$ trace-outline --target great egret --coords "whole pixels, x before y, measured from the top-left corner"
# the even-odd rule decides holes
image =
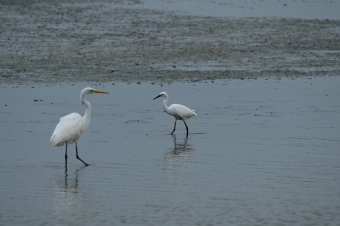
[[[175,122],[173,131],[171,133],[172,135],[176,128],[176,124],[177,120],[182,120],[184,123],[186,127],[187,135],[188,137],[188,127],[185,121],[187,119],[188,119],[193,116],[197,115],[197,111],[192,109],[189,109],[188,107],[178,104],[173,104],[168,107],[166,104],[169,99],[169,97],[167,93],[165,92],[161,92],[160,94],[153,99],[154,100],[160,97],[165,97],[165,99],[163,102],[163,107],[165,112],[174,117],[175,117]]]
[[[84,98],[88,94],[96,94],[94,93],[103,94],[108,94],[108,92],[87,87],[81,91],[80,98],[81,102],[85,107],[85,113],[83,117],[78,113],[72,113],[60,118],[60,122],[57,125],[51,137],[50,142],[50,146],[61,146],[66,145],[65,156],[65,168],[67,172],[67,145],[75,142],[76,152],[76,157],[85,164],[85,167],[89,165],[81,159],[78,154],[77,146],[77,142],[80,136],[88,127],[90,123],[91,115],[91,104]]]

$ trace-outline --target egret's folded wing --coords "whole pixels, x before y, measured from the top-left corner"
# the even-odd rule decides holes
[[[57,125],[53,133],[50,141],[50,145],[55,146],[59,144],[63,145],[65,141],[66,142],[73,142],[75,138],[78,138],[82,131],[82,128],[83,120],[81,115],[77,113],[72,113],[70,114],[65,116],[61,118],[59,123]]]
[[[188,118],[193,117],[191,116],[197,115],[194,111],[185,106],[178,104],[174,104],[170,106],[173,106],[173,109],[176,114],[181,117],[185,119]]]

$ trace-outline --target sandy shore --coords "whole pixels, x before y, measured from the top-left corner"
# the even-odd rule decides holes
[[[113,82],[117,81],[130,82],[146,82],[198,81],[231,78],[243,78],[272,77],[327,76],[340,75],[340,53],[339,20],[315,20],[284,18],[239,18],[196,16],[179,14],[170,11],[152,10],[137,6],[142,5],[139,1],[110,1],[81,3],[74,1],[66,1],[62,3],[56,3],[45,1],[22,1],[22,4],[13,4],[8,1],[0,1],[0,83],[14,83],[19,84],[69,82]]]

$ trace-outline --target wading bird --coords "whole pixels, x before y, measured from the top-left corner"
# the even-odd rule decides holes
[[[80,98],[81,102],[85,107],[85,113],[83,117],[78,113],[72,113],[60,118],[60,122],[57,125],[51,137],[50,142],[50,146],[61,146],[66,145],[65,156],[65,169],[67,173],[67,145],[75,142],[76,152],[76,157],[85,164],[85,167],[89,165],[81,159],[78,154],[77,146],[77,142],[80,136],[88,127],[90,123],[91,115],[91,104],[84,98],[88,94],[108,94],[108,92],[87,87],[81,91]]]
[[[169,101],[169,97],[167,93],[165,92],[161,92],[160,95],[156,96],[153,100],[163,96],[165,99],[163,102],[163,107],[165,112],[174,117],[175,117],[175,122],[173,131],[171,133],[172,135],[176,128],[176,124],[177,120],[182,120],[184,123],[186,127],[187,135],[188,137],[188,127],[185,121],[187,119],[188,119],[193,116],[197,115],[197,111],[189,108],[185,106],[177,104],[173,104],[168,107],[167,104],[168,99]]]

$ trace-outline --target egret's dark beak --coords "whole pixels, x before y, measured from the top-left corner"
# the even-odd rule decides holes
[[[154,100],[162,96],[161,94],[157,96],[153,99]]]

